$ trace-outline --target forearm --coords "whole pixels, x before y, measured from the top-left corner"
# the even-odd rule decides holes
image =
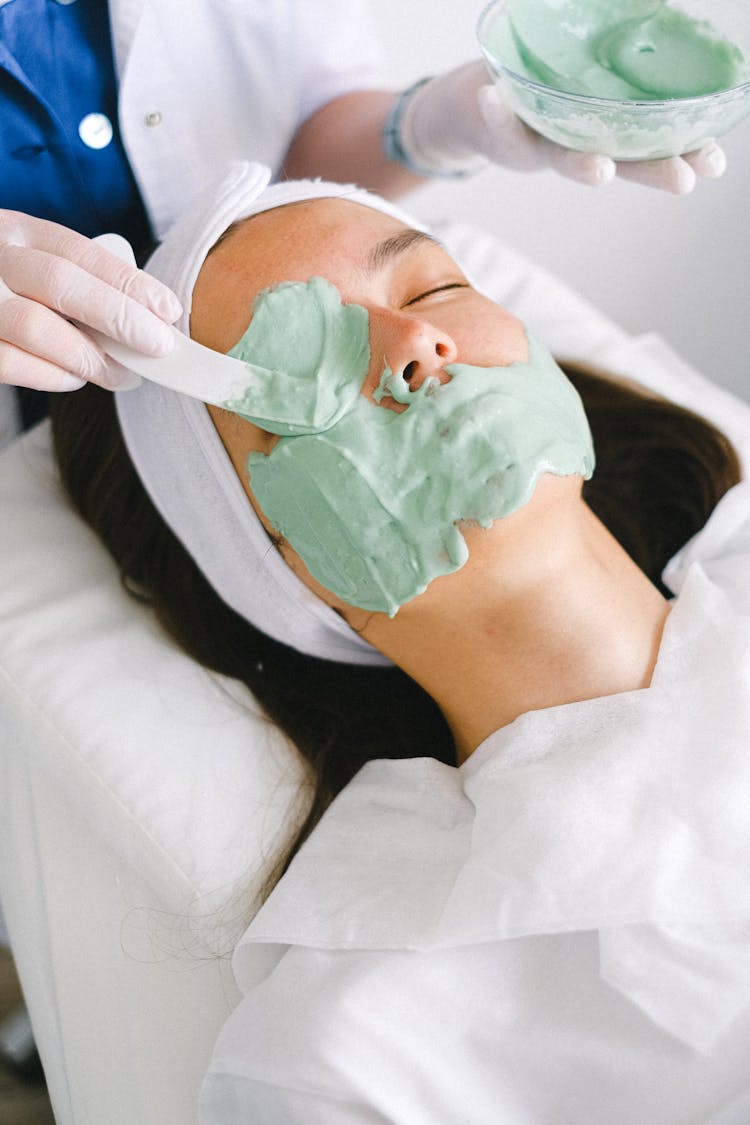
[[[432,176],[449,177],[464,176],[493,163],[522,173],[551,168],[567,178],[594,186],[609,182],[619,173],[621,177],[682,195],[694,189],[697,175],[714,178],[722,174],[726,161],[722,149],[712,141],[696,151],[671,158],[617,163],[607,155],[569,150],[535,133],[516,116],[501,89],[490,80],[482,60],[474,60],[447,72],[415,84],[399,96],[385,91],[353,91],[322,106],[300,127],[289,148],[283,172],[289,177],[324,177],[345,182],[353,181],[393,199],[424,183],[419,172]],[[404,163],[387,159],[383,146],[383,128],[388,120],[390,146]]]
[[[383,150],[382,135],[384,124],[397,96],[389,91],[352,91],[331,101],[312,114],[300,127],[292,140],[283,164],[282,175],[288,178],[320,177],[339,182],[353,182],[393,200],[417,187],[425,181],[400,163],[387,159]]]

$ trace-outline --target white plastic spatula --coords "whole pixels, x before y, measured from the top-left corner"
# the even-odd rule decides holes
[[[148,357],[89,327],[82,326],[86,332],[106,353],[125,367],[146,379],[178,392],[218,406],[243,397],[253,380],[252,370],[241,361],[214,351],[189,338],[175,328],[171,329],[175,342],[174,349],[167,356],[156,358]],[[94,240],[129,264],[135,264],[135,257],[128,241],[117,234],[103,234]]]

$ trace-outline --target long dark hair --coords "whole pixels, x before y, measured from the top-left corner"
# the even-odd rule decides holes
[[[151,606],[162,626],[190,656],[209,668],[244,682],[268,714],[289,736],[310,765],[314,780],[312,804],[289,855],[298,849],[331,801],[368,759],[429,756],[450,764],[456,761],[451,734],[437,706],[423,690],[397,668],[363,668],[306,657],[260,633],[221,601],[153,506],[134,469],[121,436],[111,394],[91,385],[74,394],[53,397],[52,416],[55,451],[63,483],[75,509],[98,535],[118,565],[127,591]],[[645,573],[662,591],[661,573],[668,559],[703,525],[720,498],[741,476],[737,457],[727,438],[702,418],[671,403],[568,363],[564,368],[583,398],[597,450],[597,473],[584,487],[584,499]]]

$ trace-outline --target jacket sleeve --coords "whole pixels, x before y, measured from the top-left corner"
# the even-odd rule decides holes
[[[299,98],[299,123],[333,99],[354,90],[370,89],[385,86],[382,75],[383,55],[371,10],[364,0],[292,0],[293,51],[288,73],[294,74]]]

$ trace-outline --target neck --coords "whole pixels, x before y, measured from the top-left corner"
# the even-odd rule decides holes
[[[459,762],[464,761],[484,739],[525,712],[643,688],[650,684],[669,607],[667,602],[583,502],[573,522],[551,537],[546,549],[533,555],[533,565],[490,549],[483,556],[481,536],[492,536],[499,524],[488,532],[474,531],[467,566],[472,571],[456,583],[454,574],[438,580],[391,620],[377,615],[366,625],[365,635],[427,690],[441,708],[454,734]],[[512,554],[525,553],[515,539]]]

